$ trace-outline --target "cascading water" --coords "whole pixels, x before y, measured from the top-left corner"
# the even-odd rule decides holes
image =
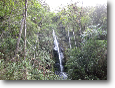
[[[55,73],[61,77],[63,77],[63,79],[67,79],[67,76],[65,72],[63,72],[63,68],[64,70],[62,63],[62,59],[63,61],[64,56],[62,52],[59,47],[59,44],[56,37],[54,30],[53,31],[54,44],[54,50],[58,53],[58,57],[59,61],[60,71],[57,73]]]

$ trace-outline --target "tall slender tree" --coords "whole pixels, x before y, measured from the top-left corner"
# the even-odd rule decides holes
[[[26,56],[26,23],[27,11],[27,0],[25,0],[25,13],[24,26],[25,30],[24,39],[24,59]]]
[[[15,57],[16,55],[17,54],[19,49],[19,45],[20,41],[23,28],[24,22],[24,15],[23,13],[22,23],[21,21],[21,26],[18,39],[17,40],[16,48],[15,53]]]
[[[71,41],[70,37],[69,26],[68,27],[68,32],[69,44],[71,50]]]
[[[74,25],[73,27],[73,34],[75,45],[76,49],[77,48],[75,36],[74,29]]]

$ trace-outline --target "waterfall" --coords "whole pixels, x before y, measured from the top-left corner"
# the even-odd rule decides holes
[[[61,77],[63,77],[63,79],[67,79],[67,76],[65,72],[63,72],[64,68],[62,64],[62,61],[64,58],[63,52],[60,50],[58,40],[57,42],[57,38],[53,29],[53,33],[54,43],[54,49],[58,54],[59,64],[60,68],[60,72],[58,72],[58,75]]]
[[[54,50],[58,52],[59,59],[60,63],[60,67],[61,73],[63,71],[62,60],[61,55],[59,54],[61,54],[59,49],[59,45],[55,34],[54,29],[53,32],[54,44],[55,45]]]

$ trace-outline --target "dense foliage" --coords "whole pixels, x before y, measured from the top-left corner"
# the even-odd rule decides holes
[[[71,55],[69,60],[67,61],[68,73],[70,78],[74,80],[76,79],[81,80],[81,79],[84,80],[97,80],[102,79],[100,80],[108,79],[106,78],[107,74],[107,58],[106,54],[107,56],[106,46],[107,42],[104,40],[88,40],[82,47],[82,48],[73,49],[70,51],[70,55]]]
[[[75,3],[67,6],[57,13],[51,12],[49,7],[47,3],[43,2],[41,1],[43,0],[27,0],[27,14],[26,19],[25,16],[25,8],[26,4],[25,2],[26,0],[1,0],[0,3],[0,79],[3,80],[63,80],[59,76],[55,74],[54,64],[55,62],[53,52],[53,44],[52,29],[54,29],[58,38],[59,43],[62,48],[63,46],[63,51],[65,58],[64,57],[65,63],[65,70],[64,70],[68,75],[68,80],[103,80],[107,79],[107,6],[105,5],[98,5],[95,7],[81,7],[77,5],[80,3]],[[26,32],[26,38],[25,35],[25,30],[23,30],[27,27]],[[24,48],[25,46],[25,39],[26,41],[26,48]],[[19,47],[17,48],[18,43],[19,43]],[[23,29],[21,34],[21,29]],[[23,51],[26,50],[26,53]],[[26,23],[26,27],[25,26]]]

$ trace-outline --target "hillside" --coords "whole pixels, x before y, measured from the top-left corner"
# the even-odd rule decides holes
[[[41,3],[40,0],[1,0],[0,3],[0,80],[103,80],[107,80],[107,5],[98,5],[94,7],[81,7],[77,5],[78,3],[70,4],[56,13],[50,11],[50,8],[48,4],[44,2]],[[56,74],[57,68],[60,68],[60,64],[59,60],[59,53],[64,56],[62,60],[61,65],[63,65],[63,72],[67,75],[67,79],[62,78]],[[53,33],[53,29],[55,32],[56,39],[58,43],[58,47],[59,51],[56,51],[58,55],[55,55],[54,47],[55,48]]]

